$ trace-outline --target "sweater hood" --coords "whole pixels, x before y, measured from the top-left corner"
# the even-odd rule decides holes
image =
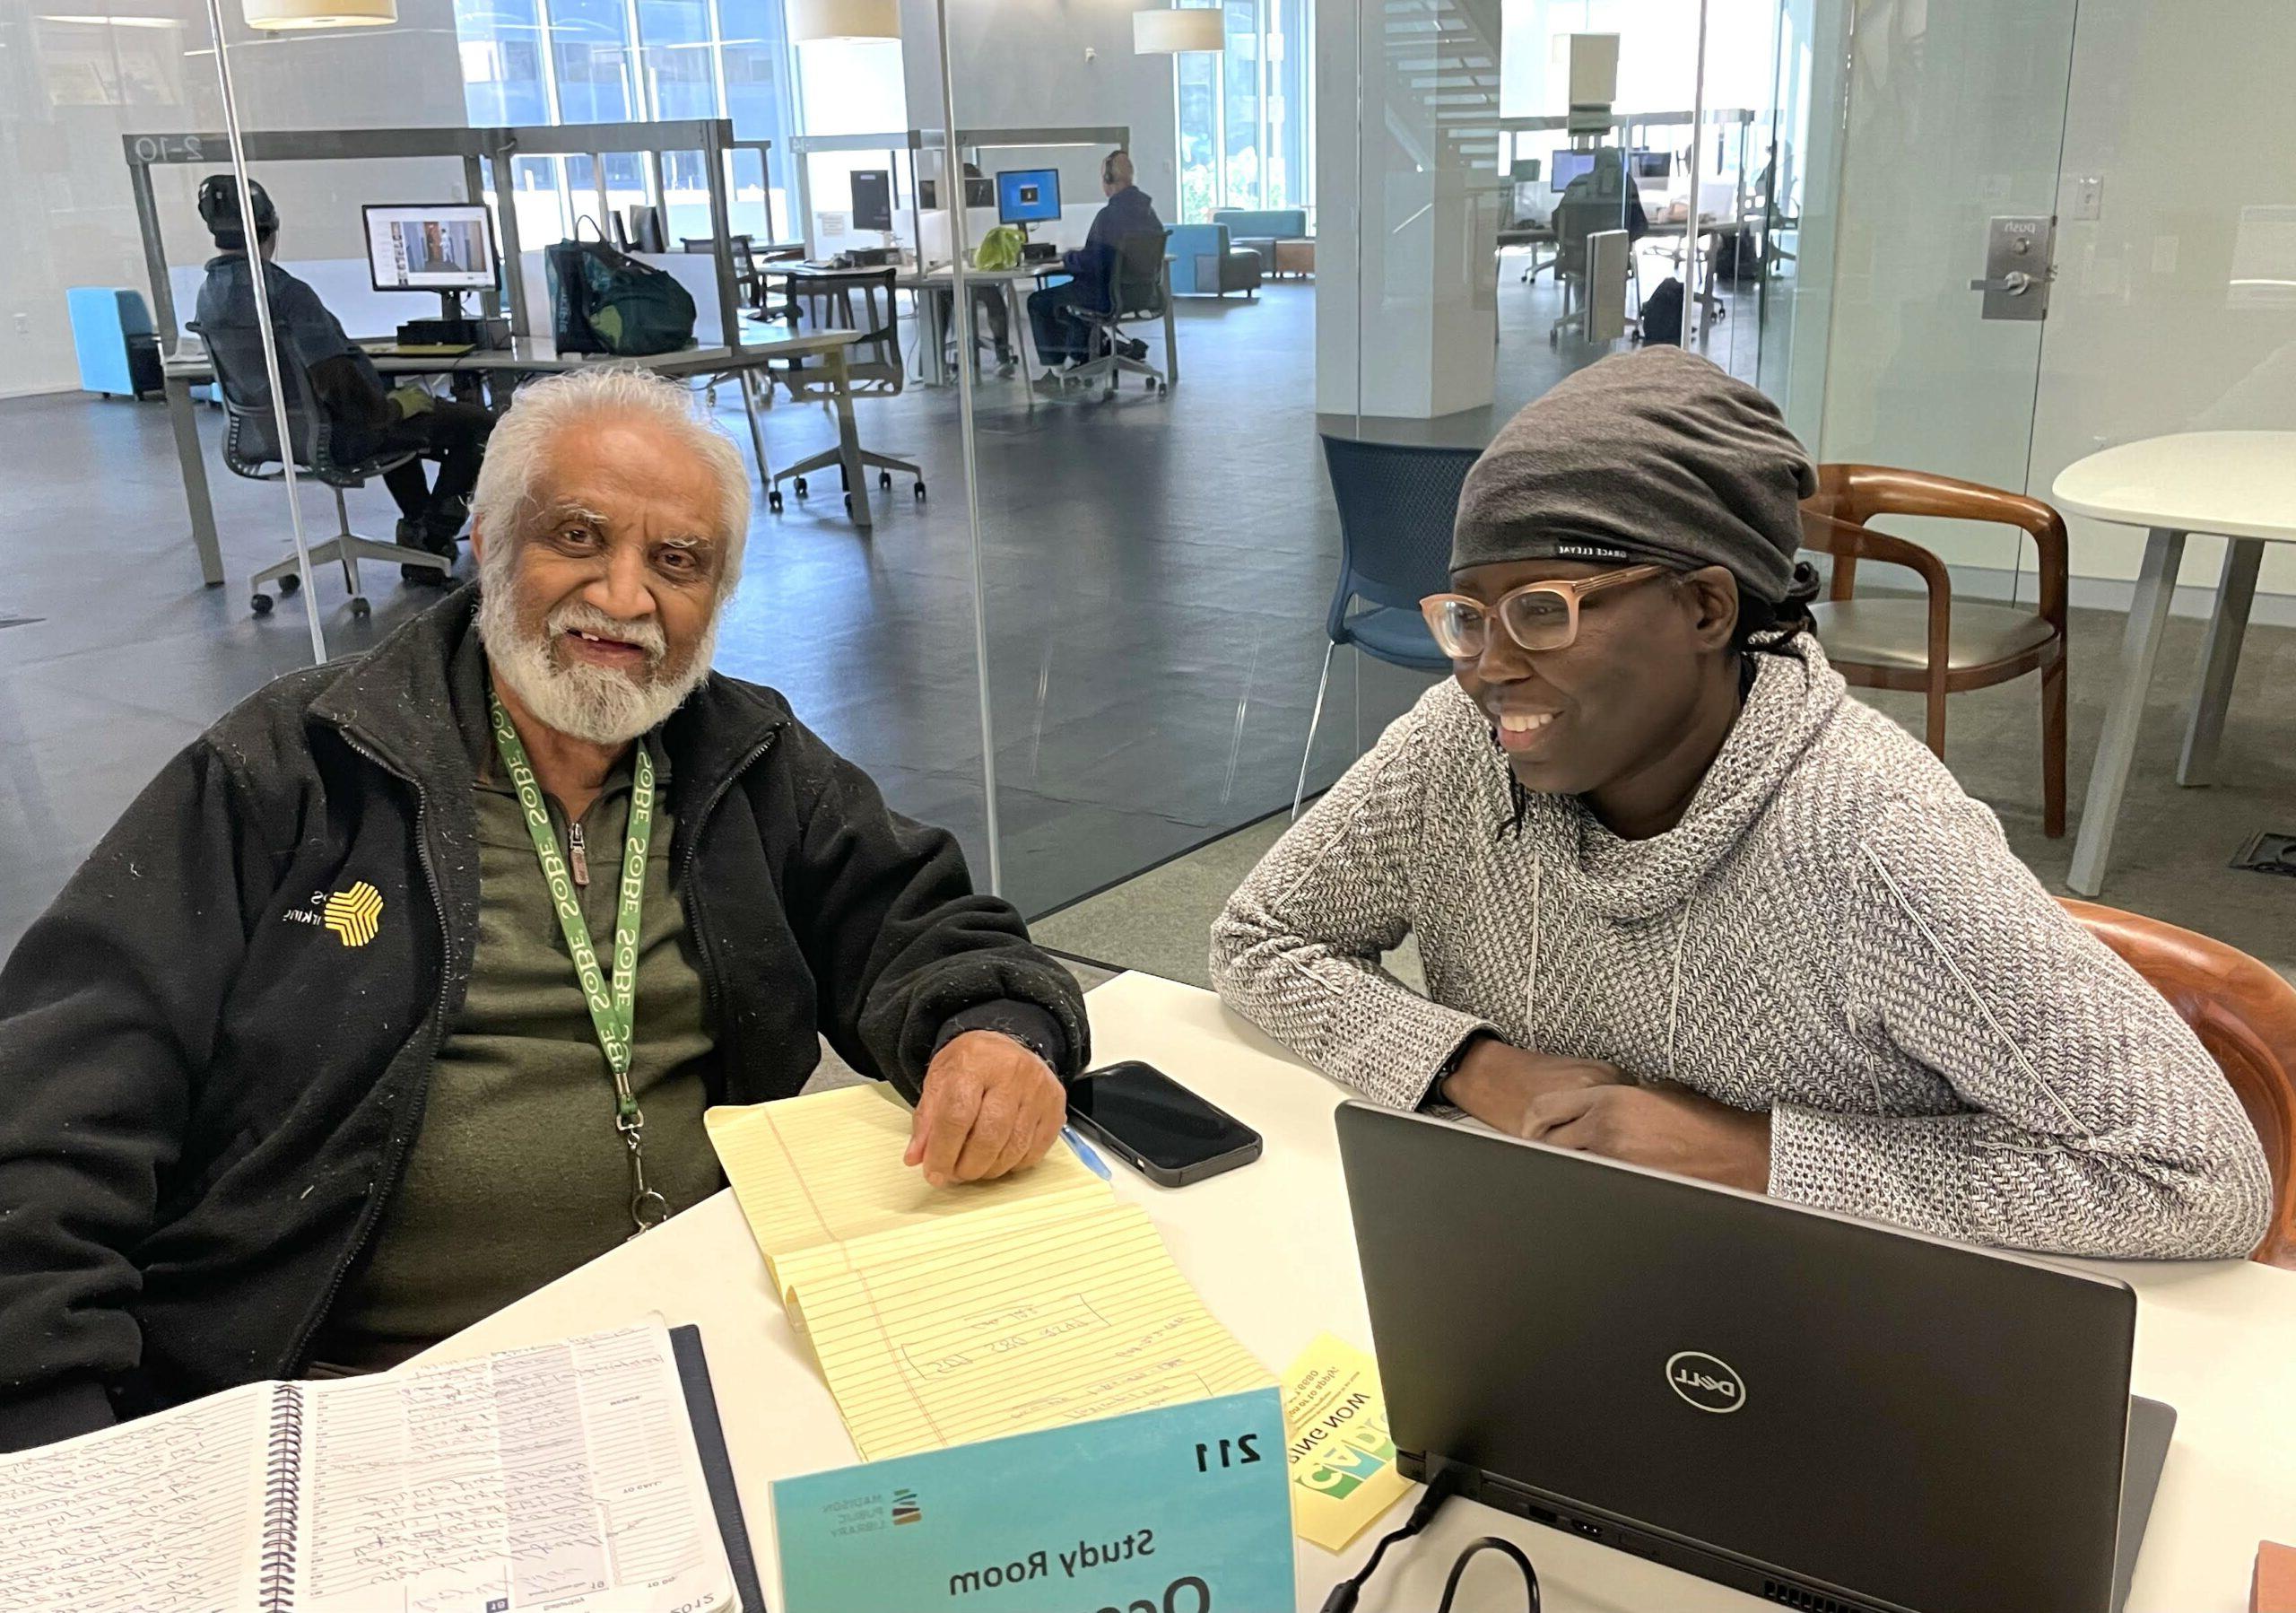
[[[1756,676],[1736,720],[1678,825],[1657,836],[1631,841],[1613,834],[1578,797],[1533,794],[1522,822],[1525,846],[1548,865],[1575,868],[1577,897],[1611,919],[1638,921],[1681,908],[1708,875],[1747,840],[1790,773],[1845,703],[1846,685],[1806,632],[1752,657]]]

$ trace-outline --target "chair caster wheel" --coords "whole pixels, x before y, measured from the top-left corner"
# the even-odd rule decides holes
[[[784,508],[783,495],[777,488],[769,492],[769,507],[770,511],[777,514],[781,513]]]
[[[927,497],[926,484],[919,481],[915,485],[913,490],[915,500],[920,503],[926,501]]]
[[[795,479],[794,489],[798,498],[803,499],[808,495],[808,484],[804,477],[800,476]]]
[[[880,489],[889,491],[892,485],[892,478],[889,471],[881,470],[878,481]]]
[[[370,604],[363,596],[353,595],[349,601],[350,612],[355,619],[366,619],[370,614]]]
[[[258,616],[270,615],[274,607],[274,599],[268,595],[257,591],[250,599],[250,607],[253,613]]]
[[[842,494],[844,507],[848,513],[854,509],[854,496],[849,491]]]
[[[300,573],[291,571],[278,579],[275,585],[281,596],[291,596],[300,589],[301,580]]]

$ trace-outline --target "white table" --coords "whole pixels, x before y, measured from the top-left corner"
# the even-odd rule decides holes
[[[1371,1343],[1331,1116],[1346,1094],[1288,1058],[1196,989],[1130,973],[1089,996],[1097,1059],[1150,1059],[1262,1132],[1267,1147],[1258,1164],[1176,1192],[1158,1189],[1118,1167],[1116,1190],[1152,1215],[1178,1264],[1213,1312],[1275,1373],[1326,1328],[1366,1347]],[[2129,1602],[2129,1613],[2239,1613],[2258,1539],[2296,1535],[2296,1275],[2241,1262],[2103,1267],[2136,1285],[2142,1296],[2135,1387],[2176,1406],[2181,1416]],[[730,1193],[721,1194],[439,1346],[423,1359],[448,1359],[621,1325],[650,1314],[701,1325],[743,1501],[770,1600],[778,1591],[767,1487],[776,1478],[853,1463],[854,1451],[806,1347],[789,1328]],[[1750,1613],[1770,1604],[1482,1506],[1453,1503],[1418,1548],[1392,1551],[1361,1604],[1367,1613],[1429,1613],[1454,1555],[1472,1537],[1495,1532],[1518,1541],[1535,1559],[1550,1613]],[[1318,1609],[1332,1582],[1352,1572],[1389,1523],[1368,1531],[1341,1557],[1295,1540],[1300,1610]],[[1468,1606],[1515,1613],[1521,1591],[1480,1568],[1467,1578]]]
[[[378,372],[387,377],[480,374],[556,373],[606,366],[640,368],[674,377],[735,375],[739,381],[762,485],[772,485],[755,405],[760,374],[770,362],[821,354],[830,362],[839,439],[848,486],[865,487],[843,351],[859,336],[851,330],[793,331],[779,324],[744,321],[739,345],[691,346],[664,353],[633,357],[560,353],[548,338],[517,337],[508,348],[448,355],[369,352]],[[214,381],[213,364],[197,338],[188,337],[162,361],[163,385],[196,550],[206,586],[220,586],[225,580],[190,387]],[[873,525],[868,501],[863,496],[853,501],[853,519],[865,531]]]
[[[2118,682],[2096,755],[2067,884],[2077,893],[2092,897],[2100,892],[2187,536],[2193,533],[2224,536],[2229,541],[2176,777],[2181,786],[2209,783],[2266,542],[2296,542],[2296,432],[2236,431],[2182,433],[2125,443],[2075,461],[2055,478],[2051,498],[2065,511],[2150,529],[2126,632]]]

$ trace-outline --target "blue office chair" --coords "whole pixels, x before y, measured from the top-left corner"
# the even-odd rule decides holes
[[[1462,485],[1481,449],[1368,441],[1326,434],[1321,436],[1341,524],[1342,573],[1326,617],[1327,646],[1291,814],[1297,819],[1335,650],[1343,644],[1391,665],[1419,671],[1449,671],[1452,663],[1436,646],[1418,610],[1420,598],[1447,589],[1452,531]],[[1359,599],[1370,608],[1349,614]]]

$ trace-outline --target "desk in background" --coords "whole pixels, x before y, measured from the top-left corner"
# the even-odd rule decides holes
[[[1178,1266],[1216,1315],[1274,1373],[1326,1328],[1368,1348],[1371,1342],[1331,1114],[1346,1094],[1227,1015],[1209,992],[1132,973],[1101,986],[1087,998],[1097,1058],[1152,1061],[1264,1134],[1266,1153],[1257,1164],[1175,1192],[1118,1169],[1116,1191],[1150,1213]],[[2098,1265],[2135,1286],[2141,1299],[2134,1387],[2178,1407],[2179,1421],[2144,1543],[2126,1613],[2239,1613],[2258,1539],[2286,1537],[2296,1502],[2296,1275],[2247,1262]],[[772,1479],[854,1463],[856,1455],[806,1345],[791,1329],[730,1192],[724,1192],[435,1347],[420,1360],[450,1359],[544,1341],[661,1315],[702,1327],[737,1480],[770,1596],[778,1588],[768,1487]],[[1669,1613],[1752,1613],[1771,1604],[1480,1505],[1453,1502],[1422,1541],[1393,1551],[1361,1604],[1365,1613],[1422,1613],[1439,1601],[1443,1574],[1469,1539],[1493,1533],[1518,1542],[1536,1561],[1548,1613],[1614,1613],[1621,1609],[1665,1609]],[[1335,1556],[1295,1539],[1300,1609],[1311,1613],[1407,1507]],[[1499,1600],[1468,1606],[1519,1607],[1518,1589]]]
[[[2066,884],[2083,896],[2100,893],[2186,538],[2191,533],[2224,536],[2228,542],[2177,773],[2180,785],[2203,785],[2210,780],[2266,543],[2296,543],[2296,432],[2241,431],[2181,433],[2123,444],[2084,458],[2064,469],[2052,484],[2052,500],[2066,511],[2149,530],[2130,607],[2118,683],[2096,754]]]
[[[777,324],[744,324],[739,346],[694,346],[665,353],[629,358],[561,353],[546,339],[517,338],[509,349],[416,356],[369,352],[378,371],[384,376],[481,375],[493,384],[505,377],[552,373],[610,365],[640,368],[674,378],[734,375],[740,384],[761,479],[770,486],[770,475],[756,409],[755,390],[761,370],[771,361],[818,353],[827,356],[831,374],[840,445],[852,486],[863,487],[857,438],[845,373],[845,350],[856,338],[856,332],[838,330],[794,333]],[[187,342],[162,362],[166,397],[195,545],[206,586],[221,586],[225,577],[190,388],[213,381],[204,350]],[[854,524],[865,530],[873,524],[867,499],[863,496],[853,502]]]

